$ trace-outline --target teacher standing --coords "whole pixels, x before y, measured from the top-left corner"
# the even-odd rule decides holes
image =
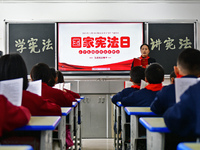
[[[141,59],[148,59],[148,65],[142,67],[146,68],[149,64],[156,62],[156,60],[154,58],[150,57],[149,56],[150,50],[149,45],[145,44],[142,44],[140,47],[141,56],[137,59],[143,60]],[[132,64],[131,69],[134,65],[134,58]]]

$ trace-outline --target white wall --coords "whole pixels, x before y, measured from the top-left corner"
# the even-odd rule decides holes
[[[200,3],[163,3],[154,2],[150,3],[138,3],[134,2],[130,3],[85,3],[87,2],[81,3],[5,3],[1,2],[0,5],[0,50],[5,51],[5,24],[4,20],[8,21],[56,21],[54,22],[60,21],[64,21],[68,22],[73,21],[156,21],[173,20],[171,19],[180,20],[200,20]],[[200,43],[198,41],[198,46]]]
[[[0,50],[5,53],[5,20],[9,22],[11,21],[15,21],[19,22],[24,21],[42,21],[40,22],[50,21],[57,22],[62,21],[71,22],[75,21],[79,22],[90,21],[136,21],[157,21],[161,22],[167,20],[187,21],[191,21],[200,20],[200,3],[163,3],[154,2],[150,3],[138,3],[134,2],[130,3],[77,3],[5,3],[1,2],[0,5]],[[200,45],[200,41],[198,41],[198,45]],[[198,22],[198,26],[200,25]]]

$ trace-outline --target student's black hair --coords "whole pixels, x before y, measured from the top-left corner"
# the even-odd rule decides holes
[[[140,81],[145,79],[145,69],[144,68],[140,66],[135,66],[137,67],[132,67],[130,72],[130,76],[133,82],[139,84],[141,83],[142,82]]]
[[[148,44],[145,43],[141,45],[140,48],[141,49],[144,45],[148,47],[149,51],[150,49],[150,48]]]
[[[57,71],[56,73],[58,78],[57,83],[63,83],[64,82],[64,78],[62,72],[61,71]]]
[[[33,67],[31,71],[30,75],[33,81],[40,80],[42,80],[42,82],[47,83],[48,83],[48,82],[50,79],[51,73],[50,69],[48,65],[44,63],[39,63],[34,66]]]
[[[150,84],[155,84],[162,83],[162,82],[164,78],[164,70],[162,66],[159,64],[157,63],[153,63],[147,67],[145,71],[145,76],[147,80]]]
[[[170,83],[174,84],[175,82],[176,75],[174,71],[173,70],[170,74]]]
[[[183,69],[187,71],[188,75],[194,75],[198,76],[200,73],[200,51],[196,49],[190,48],[183,50],[179,55],[177,60],[177,64],[181,66]]]
[[[50,68],[51,76],[49,82],[48,80],[48,85],[52,87],[56,84],[56,81],[55,81],[57,74],[56,76],[56,72],[55,68]]]
[[[23,90],[26,90],[28,86],[27,71],[26,65],[23,59],[20,54],[15,53],[17,54],[12,53],[14,54],[7,54],[0,57],[0,81],[12,79],[23,78]]]

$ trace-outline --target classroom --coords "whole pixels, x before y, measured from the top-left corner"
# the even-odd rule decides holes
[[[133,26],[137,26],[133,32],[137,32],[139,38],[133,45],[134,52],[126,51],[131,53],[130,58],[139,57],[140,53],[140,46],[143,42],[149,44],[152,48],[150,54],[157,62],[162,64],[165,70],[163,85],[170,84],[169,74],[172,71],[179,53],[177,50],[180,43],[176,42],[176,48],[168,49],[164,44],[164,40],[172,38],[177,39],[183,38],[191,40],[191,46],[196,49],[200,49],[199,45],[200,25],[200,1],[198,0],[0,0],[0,50],[3,55],[16,51],[11,45],[16,46],[12,42],[24,39],[27,44],[30,37],[26,37],[29,33],[21,33],[21,30],[28,30],[28,25],[37,32],[36,36],[41,36],[41,40],[51,38],[54,47],[43,53],[40,45],[40,52],[35,51],[28,54],[18,50],[21,54],[26,63],[28,71],[28,77],[29,81],[31,68],[42,60],[50,66],[58,70],[63,71],[64,79],[68,85],[69,89],[77,93],[83,98],[74,107],[71,111],[71,116],[73,111],[76,115],[70,117],[70,119],[77,119],[77,123],[73,128],[77,128],[74,149],[93,150],[91,149],[107,150],[122,149],[117,142],[121,141],[113,129],[119,111],[120,117],[128,113],[132,119],[140,120],[132,114],[131,109],[127,108],[122,111],[117,108],[120,108],[112,103],[112,96],[116,94],[125,88],[131,86],[130,78],[128,69],[122,70],[111,69],[106,66],[107,62],[102,65],[101,62],[109,60],[109,49],[101,52],[108,55],[101,56],[100,48],[97,56],[92,56],[92,52],[84,51],[86,47],[78,47],[74,46],[80,56],[76,55],[70,61],[70,55],[64,51],[66,43],[74,49],[70,40],[63,44],[61,40],[68,36],[80,37],[75,25],[86,26],[86,30],[80,31],[84,38],[89,36],[94,38],[95,34],[99,34],[99,38],[104,35],[112,33],[111,36],[117,36],[123,43],[123,33],[128,33],[131,39],[135,37],[129,33],[129,23]],[[83,62],[85,66],[90,66],[94,59],[98,61],[96,65],[100,62],[102,68],[92,68],[92,71],[87,71],[88,68],[80,69],[75,69]],[[162,37],[163,35],[161,51],[157,45],[153,48],[151,39],[155,41]],[[88,34],[89,29],[96,28],[94,31],[99,32],[98,26],[104,25],[105,29],[98,33],[92,33]],[[78,61],[78,65],[73,68],[62,63],[63,60],[69,60],[68,64]],[[157,30],[161,26],[166,29],[165,25],[173,25],[174,30]],[[121,51],[115,48],[115,55],[122,52],[123,48],[127,46],[121,44]],[[38,25],[42,29],[35,30],[34,24]],[[85,59],[81,56],[88,54],[90,58]],[[134,143],[130,143],[130,149],[134,149]],[[66,122],[61,115],[60,122]],[[68,117],[70,112],[62,112]],[[174,32],[180,32],[185,34],[177,34]],[[81,110],[77,109],[81,103]],[[64,70],[65,67],[72,70]],[[71,31],[66,29],[71,27]],[[28,43],[26,47],[28,51]],[[114,59],[122,59],[118,57]],[[135,127],[131,127],[130,131]],[[187,27],[188,23],[191,26]],[[143,122],[147,121],[144,118]],[[129,54],[125,53],[123,56]],[[46,29],[45,33],[42,32]]]

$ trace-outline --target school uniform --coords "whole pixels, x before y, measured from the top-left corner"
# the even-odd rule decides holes
[[[23,106],[19,106],[19,107],[14,105],[8,101],[6,97],[2,95],[0,95],[0,138],[4,132],[6,132],[14,130],[16,128],[21,127],[25,125],[29,122],[31,115],[29,110]]]
[[[155,113],[159,115],[163,115],[163,114],[168,108],[172,106],[176,103],[175,92],[175,84],[171,84],[167,86],[164,86],[162,89],[162,90],[157,93],[155,98],[150,107],[151,107],[151,110]],[[183,77],[181,78],[197,78],[196,76],[188,75]]]
[[[67,89],[64,89],[64,90],[67,94],[71,94],[74,98],[80,98],[80,95],[79,94]]]
[[[46,99],[51,99],[53,102],[62,107],[70,107],[72,106],[72,102],[75,101],[76,101],[74,97],[70,94],[68,94],[65,92],[58,89],[53,88],[49,86],[45,83],[42,83],[42,97]]]
[[[174,84],[170,84],[172,85],[164,86],[162,89],[162,90],[157,93],[155,98],[150,107],[151,111],[152,111],[157,114],[162,115],[163,115],[163,114],[167,109],[175,104],[175,86]]]
[[[150,84],[145,87],[145,88],[131,93],[126,97],[122,98],[121,104],[125,107],[128,106],[136,106],[140,107],[145,106],[150,106],[155,97],[157,92],[162,89],[162,85],[161,83],[159,84]],[[140,135],[138,136],[142,136],[145,135],[146,131],[144,127],[141,126],[143,125],[139,125],[139,128],[138,126],[140,133],[139,131]],[[129,127],[131,126],[126,126],[127,130],[126,134],[126,138],[129,142],[130,134]],[[126,119],[127,122],[130,122],[130,116],[127,116]]]
[[[147,85],[144,89],[139,90],[128,95],[128,96],[124,98],[123,97],[121,102],[123,106],[150,106],[150,105],[154,99],[156,95],[157,92],[162,89],[162,83],[159,84],[151,84]]]
[[[38,95],[25,90],[23,90],[22,101],[22,106],[23,106],[29,109],[33,117],[34,116],[61,116],[62,114],[60,106],[56,104],[50,100],[46,99],[44,99],[40,96],[38,96]]]
[[[121,102],[122,100],[122,98],[126,97],[131,93],[139,90],[140,88],[140,86],[138,85],[131,85],[133,86],[124,89],[120,92],[119,92],[112,97],[112,103],[116,104],[117,102]]]
[[[199,92],[200,86],[200,82],[198,82],[198,83],[194,85],[189,87],[188,90],[185,91],[180,98],[181,99],[178,103],[171,107],[164,113],[163,117],[166,124],[170,131],[177,134],[181,136],[195,136],[200,137],[200,99],[199,101],[200,95],[200,90]]]
[[[70,107],[72,106],[72,102],[77,100],[69,93],[69,95],[67,92],[54,88],[53,88],[49,86],[45,83],[43,81],[42,86],[42,97],[44,98],[51,99],[51,101],[52,101],[61,107]],[[66,136],[66,141],[71,141],[71,137]],[[66,135],[68,135],[68,128],[69,128],[67,124],[66,126]]]

